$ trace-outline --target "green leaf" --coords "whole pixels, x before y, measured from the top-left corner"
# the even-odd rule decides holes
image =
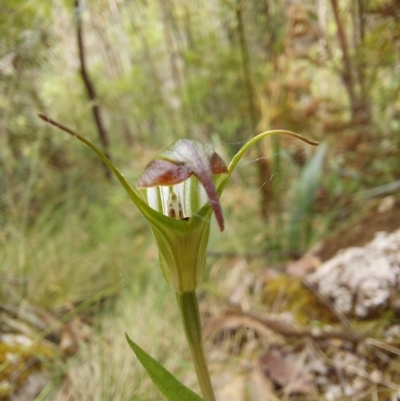
[[[133,342],[126,333],[126,338],[130,346],[156,386],[165,397],[170,401],[202,401],[202,398],[181,383],[169,372],[153,358],[149,355],[134,342]]]
[[[327,144],[323,143],[317,150],[311,159],[306,165],[303,170],[301,177],[297,183],[296,186],[295,196],[292,203],[293,207],[292,208],[290,220],[290,230],[289,237],[291,250],[296,251],[301,250],[301,246],[308,246],[307,242],[309,239],[306,234],[310,229],[312,208],[316,195],[321,183],[321,179],[325,157],[327,150]]]

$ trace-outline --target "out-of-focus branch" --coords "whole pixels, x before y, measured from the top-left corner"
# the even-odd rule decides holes
[[[337,0],[331,0],[331,4],[333,12],[337,27],[337,34],[339,43],[342,53],[343,67],[342,74],[342,78],[348,92],[350,100],[352,110],[353,118],[356,116],[358,107],[354,85],[354,80],[351,62],[346,38],[342,20],[341,19],[338,5]]]
[[[100,140],[104,148],[104,154],[111,160],[108,152],[109,144],[109,140],[108,135],[103,123],[100,107],[97,101],[97,95],[93,84],[88,73],[86,65],[85,50],[83,40],[83,32],[82,21],[79,8],[80,8],[80,0],[75,0],[75,7],[77,22],[76,28],[77,36],[77,41],[80,64],[80,73],[85,86],[88,97],[92,104],[92,112],[93,116]],[[108,179],[111,179],[111,172],[105,165],[105,174]]]

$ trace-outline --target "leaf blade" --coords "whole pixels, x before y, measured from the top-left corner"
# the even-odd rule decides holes
[[[142,365],[146,370],[153,382],[163,395],[170,401],[204,401],[201,397],[185,386],[180,382],[158,362],[148,354],[141,348],[126,334],[126,338],[129,345],[139,360]]]

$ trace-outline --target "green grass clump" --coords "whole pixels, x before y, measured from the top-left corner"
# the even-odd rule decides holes
[[[1,256],[0,272],[1,280],[0,301],[15,304],[23,300],[34,305],[46,308],[50,305],[53,310],[63,306],[66,302],[79,303],[110,287],[120,288],[122,283],[121,279],[131,272],[135,271],[135,264],[144,247],[148,246],[150,235],[145,223],[140,220],[130,201],[122,196],[115,188],[111,188],[109,193],[103,192],[102,197],[83,191],[78,198],[77,191],[66,193],[49,202],[39,213],[32,222],[23,227],[17,222],[11,220],[0,234],[0,246],[4,251]]]

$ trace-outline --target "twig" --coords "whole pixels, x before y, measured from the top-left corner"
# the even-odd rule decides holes
[[[313,328],[309,329],[299,329],[293,323],[277,319],[265,318],[261,318],[252,314],[241,312],[235,312],[224,316],[210,320],[207,324],[204,330],[204,337],[209,339],[214,337],[220,332],[226,329],[233,329],[241,327],[249,327],[256,331],[264,332],[264,327],[285,337],[302,338],[309,337],[314,340],[337,339],[357,343],[363,340],[363,336],[353,331],[326,330]]]

